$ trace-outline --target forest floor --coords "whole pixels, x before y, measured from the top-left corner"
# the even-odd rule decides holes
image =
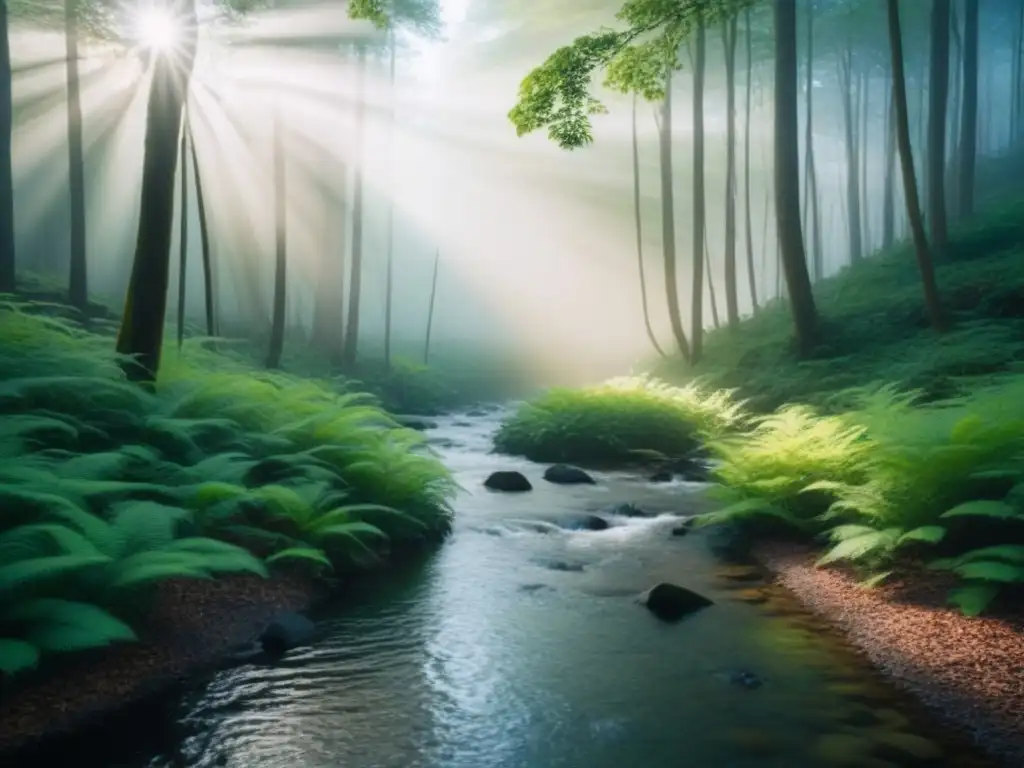
[[[835,627],[886,676],[920,700],[941,721],[972,739],[982,750],[1012,766],[1024,765],[1024,609],[1006,610],[983,617],[967,617],[944,603],[951,581],[911,568],[877,589],[865,590],[849,570],[815,568],[816,549],[786,541],[762,541],[753,548],[754,557],[772,572],[780,583],[806,607]]]

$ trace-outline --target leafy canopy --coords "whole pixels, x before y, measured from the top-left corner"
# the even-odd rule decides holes
[[[682,44],[699,24],[711,25],[753,4],[753,0],[627,0],[615,17],[627,27],[619,31],[607,28],[579,37],[571,44],[557,50],[523,79],[519,91],[519,101],[508,115],[520,137],[547,126],[549,138],[565,149],[579,148],[593,142],[591,116],[607,111],[602,103],[591,94],[593,76],[599,69],[606,72],[605,86],[620,93],[636,93],[651,101],[663,98],[667,71],[681,68],[678,52]]]

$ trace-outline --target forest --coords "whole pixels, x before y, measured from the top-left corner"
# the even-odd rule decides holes
[[[93,754],[97,765],[446,765],[674,765],[683,746],[641,699],[676,707],[667,681],[637,693],[613,672],[607,693],[592,693],[582,661],[636,651],[620,673],[637,680],[667,649],[624,617],[588,613],[584,599],[634,597],[659,614],[656,596],[672,590],[692,628],[678,665],[720,658],[729,690],[706,693],[706,713],[690,708],[696,765],[1014,765],[1024,757],[1024,614],[1024,5],[1017,0],[567,0],[557,8],[515,0],[215,0],[0,0],[0,756]],[[269,698],[307,743],[240,738],[217,708],[239,706],[216,697],[286,654]],[[209,744],[198,753],[183,735],[111,758],[96,726],[162,694]],[[558,751],[533,719],[575,708],[591,723]],[[542,665],[549,643],[601,632],[556,674]],[[208,682],[200,705],[171,691],[183,679]],[[735,690],[761,688],[771,704],[737,704]],[[299,705],[306,684],[325,702],[310,716]],[[807,704],[774,723],[787,694]],[[578,594],[564,581],[581,575],[598,580]],[[338,734],[337,711],[356,717],[350,733]],[[332,675],[352,683],[352,693],[331,693]],[[664,672],[691,681],[694,666]]]

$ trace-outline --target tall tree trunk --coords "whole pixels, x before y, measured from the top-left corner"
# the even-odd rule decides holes
[[[809,221],[805,228],[812,243],[812,281],[820,280],[824,274],[823,252],[820,222],[820,212],[817,189],[817,178],[814,151],[813,131],[814,47],[814,0],[808,4],[806,51],[806,82],[805,163],[804,212]]]
[[[69,303],[83,312],[87,309],[88,301],[85,192],[84,172],[83,128],[78,60],[78,0],[65,0],[64,11],[67,88],[67,117],[68,135],[70,226]]]
[[[187,104],[184,111],[184,124],[180,138],[180,188],[179,241],[179,268],[177,314],[177,345],[180,351],[183,344],[186,291],[188,241],[188,157],[187,151],[188,131]]]
[[[910,223],[919,268],[921,275],[925,304],[933,327],[940,331],[945,328],[945,324],[924,224],[919,203],[910,136],[904,68],[902,35],[898,0],[887,0],[887,12],[892,64],[893,88],[893,104],[895,113],[897,136],[908,219]]]
[[[763,212],[762,235],[760,261],[762,285],[767,282],[768,274],[768,236],[770,212],[770,194],[768,190],[765,190]],[[778,291],[774,294],[777,298]],[[769,293],[767,289],[763,292]]]
[[[424,365],[428,365],[435,303],[439,265],[439,248],[435,254],[435,258],[430,293],[425,338],[423,361]]]
[[[752,310],[755,315],[758,311],[757,276],[755,271],[752,226],[750,169],[751,165],[750,152],[751,140],[752,62],[752,34],[750,9],[748,5],[745,11],[746,43],[746,79],[744,143],[744,185],[745,207],[745,224],[747,269]]]
[[[1019,7],[1012,54],[1013,58],[1011,82],[1010,139],[1011,146],[1021,136],[1022,103],[1024,103],[1024,79],[1021,74],[1024,70],[1024,28],[1024,2]]]
[[[738,20],[734,13],[722,26],[726,70],[727,148],[726,178],[725,225],[725,290],[727,322],[730,328],[735,328],[739,322],[738,296],[736,258],[736,138],[735,111],[735,58]]]
[[[959,158],[959,191],[958,198],[960,218],[967,218],[973,215],[976,167],[978,107],[979,0],[965,0],[962,113]]]
[[[325,183],[323,188],[324,204],[324,233],[329,232],[332,225],[337,224],[338,238],[326,236],[322,246],[322,256],[318,264],[317,280],[314,295],[313,322],[311,337],[312,342],[319,350],[327,355],[331,365],[336,367],[341,365],[345,311],[345,286],[346,250],[348,239],[347,223],[348,181],[348,168],[341,163],[339,174],[326,174],[325,179],[339,179],[336,194],[330,194],[329,184]],[[335,242],[340,243],[340,248],[333,247]]]
[[[660,357],[666,357],[658,342],[651,323],[645,276],[643,249],[639,155],[637,128],[637,97],[634,93],[632,108],[632,151],[634,206],[634,213],[638,266],[643,318],[648,339]]]
[[[713,325],[715,329],[720,329],[721,325],[717,302],[717,297],[714,285],[713,274],[708,243],[707,230],[705,227],[705,233],[703,249],[706,272],[708,292]]]
[[[267,368],[275,369],[280,367],[283,350],[286,320],[287,276],[287,195],[283,126],[281,122],[280,107],[276,104],[273,119],[273,159],[275,230],[275,273],[271,333],[267,363]]]
[[[950,89],[947,127],[946,154],[946,164],[947,172],[945,181],[947,197],[947,211],[952,210],[955,218],[959,209],[959,145],[962,89],[963,43],[960,32],[958,15],[956,11],[956,1],[952,0],[950,7],[950,28],[954,51],[951,62],[952,70],[952,83]]]
[[[799,125],[798,116],[796,0],[774,0],[775,39],[775,89],[774,162],[776,216],[779,242],[798,348],[803,355],[809,353],[817,341],[817,314],[806,261],[800,217],[799,194]]]
[[[692,178],[693,236],[692,242],[693,274],[691,317],[691,357],[694,365],[701,360],[703,343],[703,306],[704,262],[703,251],[705,231],[704,130],[704,83],[706,59],[705,27],[702,20],[698,20],[695,34],[693,80],[692,126],[693,134],[693,174]]]
[[[9,41],[7,0],[0,0],[0,293],[12,293],[16,286],[15,268],[16,260],[15,254],[14,193],[12,158],[13,112],[12,101],[12,73]]]
[[[178,134],[182,124],[182,115],[195,58],[197,39],[197,18],[193,0],[179,0],[164,6],[182,22],[181,43],[171,52],[155,54],[152,59],[152,80],[148,99],[139,223],[133,265],[116,349],[124,358],[123,369],[128,379],[147,384],[153,382],[158,373],[163,341],[164,321],[166,313],[174,206],[174,182],[178,156]]]
[[[672,331],[678,349],[684,360],[690,361],[690,353],[689,344],[682,324],[677,281],[677,263],[675,235],[672,147],[672,126],[671,71],[666,71],[665,94],[658,117],[661,200],[662,204],[662,235],[663,257],[666,297]]]
[[[188,118],[186,116],[186,127],[188,131],[195,187],[201,242],[204,283],[204,301],[207,335],[211,337],[218,335],[218,331],[215,310],[215,293],[212,262],[211,245],[209,235],[208,221],[195,141]]]
[[[870,215],[870,199],[868,193],[868,163],[870,147],[869,130],[870,82],[870,72],[866,69],[861,69],[858,79],[862,96],[860,110],[860,127],[857,138],[860,167],[860,173],[859,190],[861,194],[861,202],[859,209],[861,214],[862,234],[862,247],[866,253],[871,251]]]
[[[885,124],[885,156],[882,221],[882,249],[887,250],[893,247],[895,240],[895,165],[896,143],[892,90],[890,87],[890,96],[886,101]]]
[[[860,105],[859,93],[854,95],[853,49],[852,41],[848,36],[846,51],[839,60],[839,77],[843,110],[845,139],[847,223],[849,243],[849,261],[853,263],[858,262],[864,253],[861,238],[859,178],[859,147],[857,133],[857,110],[855,104]]]
[[[384,357],[386,366],[390,367],[391,359],[393,282],[394,240],[394,195],[393,168],[389,168],[390,176],[390,186],[387,203],[386,236],[385,322],[384,327]],[[396,44],[394,27],[392,24],[388,29],[389,43],[389,110],[388,123],[392,157],[394,152],[395,92],[396,76]]]
[[[949,68],[950,0],[932,0],[929,100],[928,143],[928,194],[930,241],[933,257],[940,262],[945,253],[947,244],[947,226],[945,188],[946,132]]]
[[[350,370],[354,368],[357,358],[359,332],[363,237],[363,180],[364,171],[363,166],[365,107],[365,49],[361,44],[357,51],[357,85],[355,121],[356,125],[356,133],[354,148],[356,154],[353,199],[351,269],[349,287],[348,313],[343,351],[343,366]]]

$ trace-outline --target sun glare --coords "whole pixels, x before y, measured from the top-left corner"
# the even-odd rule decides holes
[[[165,51],[174,47],[178,40],[179,31],[177,22],[167,10],[159,7],[148,7],[140,10],[137,15],[135,26],[136,35],[139,42],[142,46],[156,50]]]

